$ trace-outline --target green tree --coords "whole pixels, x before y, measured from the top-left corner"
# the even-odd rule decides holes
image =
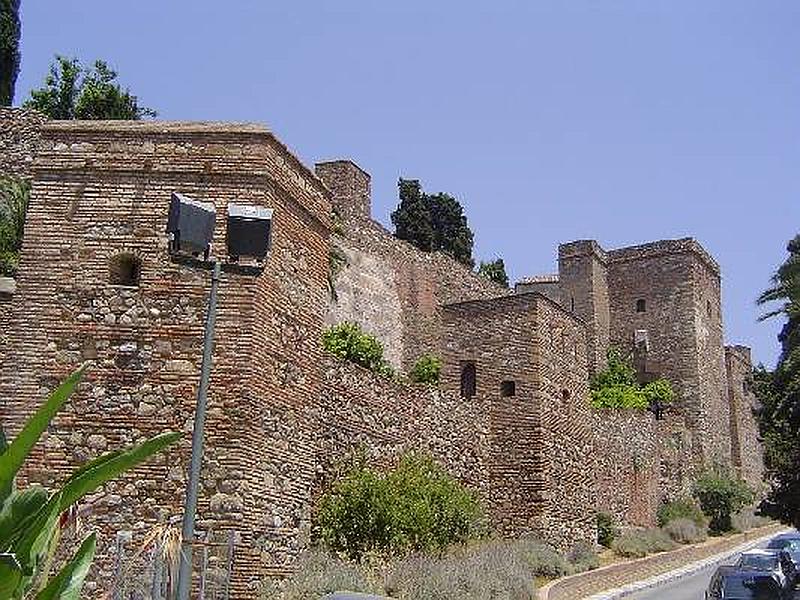
[[[692,494],[699,504],[704,514],[710,519],[709,528],[714,534],[732,530],[732,515],[740,510],[753,501],[754,494],[744,481],[732,477],[725,473],[712,472],[701,475],[693,485]]]
[[[16,80],[19,72],[20,58],[19,46],[21,31],[21,24],[19,16],[20,0],[0,0],[0,106],[11,106],[14,100]]]
[[[772,306],[760,319],[783,317],[785,321],[778,337],[781,348],[779,360],[775,370],[771,372],[759,366],[753,373],[754,392],[759,400],[758,418],[760,431],[765,446],[765,464],[771,487],[764,508],[766,512],[786,523],[800,527],[800,419],[800,235],[796,235],[787,245],[788,256],[772,277],[772,285],[758,299],[759,304]]]
[[[493,261],[487,262],[481,262],[478,268],[478,274],[504,287],[509,287],[509,279],[505,269],[504,259],[498,258]]]
[[[56,56],[56,60],[52,65],[42,88],[32,91],[30,99],[24,103],[24,107],[36,109],[53,119],[68,120],[75,119],[98,120],[104,119],[125,120],[138,120],[143,118],[156,116],[156,112],[151,109],[140,106],[137,98],[117,83],[118,74],[103,61],[99,60],[94,63],[93,67],[84,69],[78,59]]]
[[[0,275],[11,276],[16,276],[19,254],[22,243],[25,218],[30,191],[30,184],[24,180],[11,178],[0,178]]]
[[[461,205],[454,197],[446,193],[428,194],[424,193],[418,180],[407,180],[401,178],[398,183],[400,203],[391,216],[395,229],[395,236],[411,243],[426,252],[440,251],[471,267],[475,264],[472,257],[473,241],[473,234],[469,227]]]
[[[662,409],[673,401],[674,393],[669,381],[661,378],[642,386],[638,383],[636,371],[629,358],[614,348],[610,348],[607,354],[607,367],[593,376],[590,383],[591,403],[594,408],[623,408],[646,409],[650,408],[658,411]]]

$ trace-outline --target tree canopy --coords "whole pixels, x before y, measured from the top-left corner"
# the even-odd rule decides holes
[[[446,193],[426,194],[422,189],[419,180],[407,180],[401,178],[398,183],[400,204],[390,217],[395,227],[395,236],[411,243],[425,252],[440,251],[471,267],[475,264],[472,257],[473,241],[473,234],[469,227],[461,205],[454,197]]]
[[[800,234],[787,243],[788,256],[772,277],[772,284],[758,299],[759,304],[772,306],[761,319],[782,317],[786,320],[778,337],[781,348],[781,354],[775,370],[771,372],[761,366],[755,370],[753,375],[754,391],[759,400],[759,425],[765,448],[765,463],[768,479],[772,485],[765,507],[766,512],[786,523],[800,527],[800,417]]]
[[[19,46],[21,31],[21,24],[19,16],[20,0],[0,0],[0,106],[10,106],[14,99],[15,87],[20,65],[20,55]]]
[[[23,103],[25,107],[36,109],[53,119],[68,120],[75,119],[98,120],[104,119],[125,120],[138,120],[143,118],[156,116],[156,111],[139,105],[137,97],[121,87],[117,80],[118,74],[103,61],[97,60],[91,68],[83,68],[78,59],[56,56],[56,60],[52,65],[42,88],[32,91],[30,99]]]
[[[505,269],[504,259],[498,258],[493,261],[485,262],[482,260],[478,268],[478,274],[504,287],[509,287],[509,279]]]

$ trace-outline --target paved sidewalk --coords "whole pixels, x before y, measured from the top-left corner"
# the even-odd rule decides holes
[[[554,581],[539,590],[537,596],[539,600],[577,600],[585,597],[594,600],[618,598],[654,583],[658,578],[687,575],[697,565],[696,569],[702,568],[708,561],[723,560],[725,556],[741,550],[742,546],[753,545],[786,529],[784,525],[776,524],[723,538],[714,538],[703,544],[682,547],[672,551],[649,556],[644,558],[611,565]]]

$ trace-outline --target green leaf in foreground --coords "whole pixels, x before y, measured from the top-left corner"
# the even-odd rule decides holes
[[[36,597],[36,600],[78,600],[84,581],[92,562],[96,548],[96,535],[93,533],[85,539],[75,555]]]

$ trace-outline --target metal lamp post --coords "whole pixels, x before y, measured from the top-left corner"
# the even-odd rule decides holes
[[[214,204],[196,201],[175,192],[171,200],[167,229],[170,236],[170,252],[174,261],[206,269],[211,268],[211,282],[205,326],[201,375],[197,398],[192,437],[192,449],[182,526],[182,537],[177,590],[177,600],[188,600],[191,590],[193,545],[195,534],[196,509],[198,498],[208,392],[212,359],[218,290],[223,264],[214,258],[209,258],[216,214]],[[272,210],[254,206],[232,204],[228,204],[227,232],[228,256],[231,262],[224,265],[226,271],[257,275],[261,272],[270,246]],[[241,266],[236,264],[241,257],[250,257],[260,262],[254,266]],[[200,254],[204,255],[202,261],[196,257]]]

